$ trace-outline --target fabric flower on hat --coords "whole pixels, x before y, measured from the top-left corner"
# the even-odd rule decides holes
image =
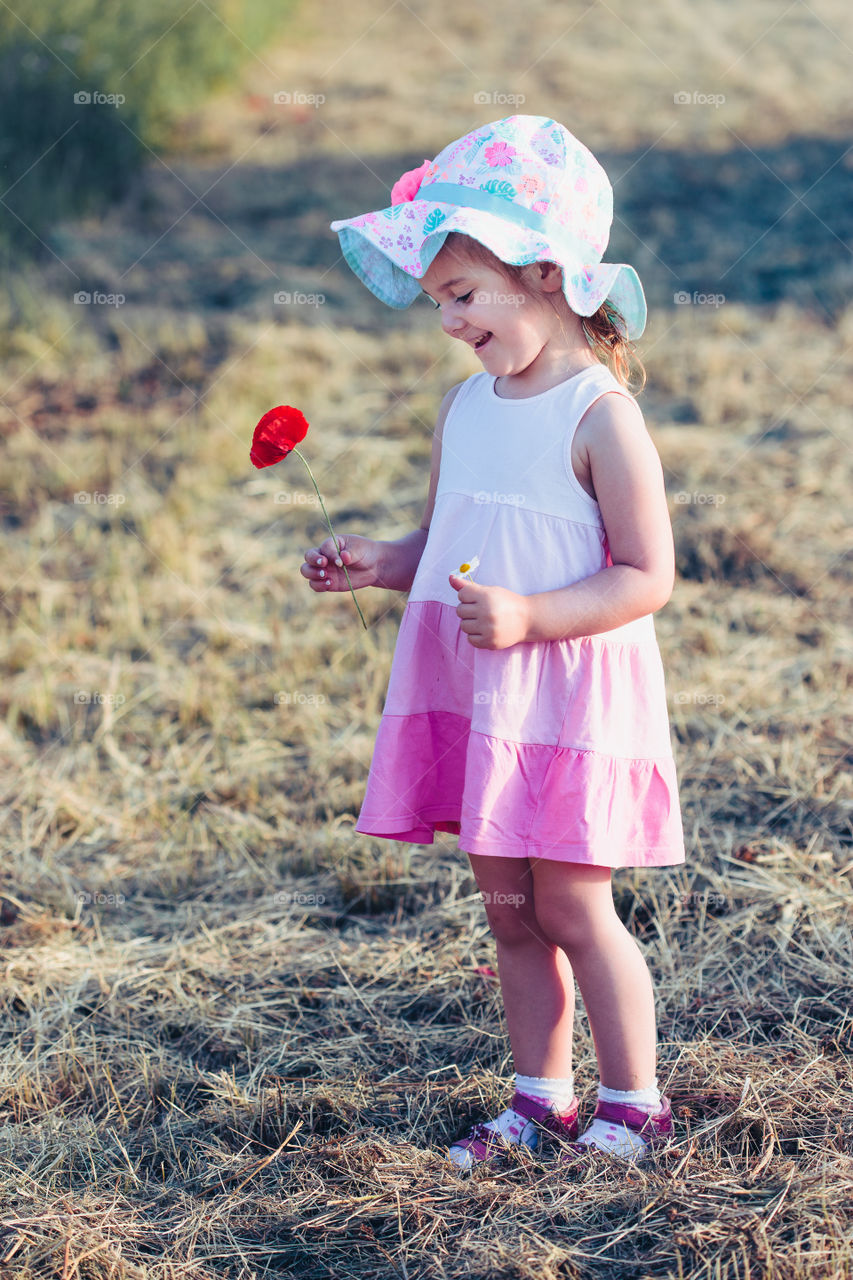
[[[433,162],[429,160],[425,160],[419,168],[407,171],[396,181],[391,191],[391,204],[394,205],[413,200],[426,176],[426,172]]]

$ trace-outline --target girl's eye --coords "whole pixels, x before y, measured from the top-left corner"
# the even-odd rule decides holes
[[[456,301],[459,302],[466,303],[471,297],[474,291],[473,289],[467,293],[467,294],[457,298]],[[434,300],[429,299],[432,303],[434,309],[440,309],[440,303]]]

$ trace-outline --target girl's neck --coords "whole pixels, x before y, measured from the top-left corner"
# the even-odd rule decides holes
[[[498,376],[495,381],[495,392],[499,398],[512,399],[529,398],[543,393],[575,376],[587,368],[599,365],[599,361],[587,346],[586,352],[580,349],[566,354],[564,358],[545,369],[525,370],[523,374]]]

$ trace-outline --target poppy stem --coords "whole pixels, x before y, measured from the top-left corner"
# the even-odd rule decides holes
[[[293,447],[291,451],[300,458],[307,470],[314,487],[338,554],[341,559],[343,570],[364,628],[368,629],[357,599],[347,569],[342,560],[340,545],[335,535],[321,495],[308,462],[298,449]]]

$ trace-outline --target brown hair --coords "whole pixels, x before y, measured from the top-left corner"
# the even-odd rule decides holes
[[[625,321],[616,307],[606,301],[590,316],[578,316],[588,342],[598,359],[608,367],[620,383],[631,391],[642,391],[646,381],[646,371],[632,343],[625,335]],[[473,261],[500,271],[509,282],[518,287],[526,286],[523,266],[505,263],[479,241],[461,232],[450,232],[443,245]],[[545,299],[554,307],[550,294],[544,293],[539,296]],[[632,376],[636,376],[636,386],[631,386]]]

